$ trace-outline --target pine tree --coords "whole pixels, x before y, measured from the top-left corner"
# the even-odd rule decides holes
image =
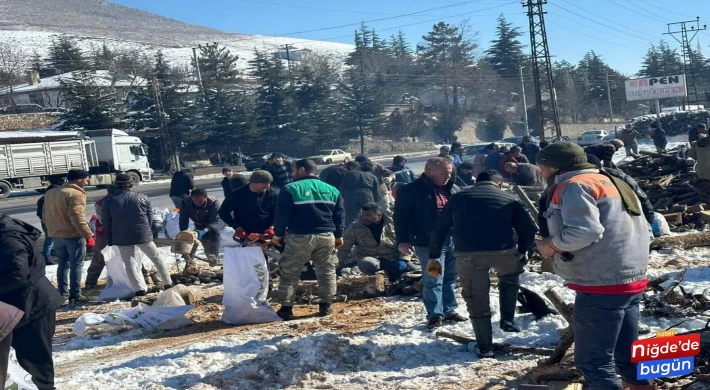
[[[642,68],[638,71],[638,76],[643,77],[653,77],[678,74],[684,73],[682,63],[679,54],[675,49],[671,49],[667,43],[661,40],[658,45],[651,45],[642,63]]]
[[[512,27],[512,23],[507,22],[502,14],[497,19],[498,23],[496,30],[497,38],[491,41],[491,46],[486,52],[488,60],[499,75],[504,78],[513,78],[518,76],[519,70],[524,61],[524,55],[522,51],[523,46],[518,39],[523,35],[519,27]]]
[[[199,66],[204,89],[215,89],[220,90],[227,86],[231,86],[237,83],[239,74],[236,64],[238,60],[238,56],[234,55],[225,47],[221,47],[216,45],[200,46]],[[193,67],[195,65],[193,60]]]
[[[103,42],[101,47],[96,49],[93,53],[91,60],[93,69],[98,70],[108,70],[115,71],[115,63],[117,58],[117,54]]]
[[[290,84],[281,59],[275,55],[271,56],[263,52],[256,51],[254,59],[249,62],[252,76],[259,78],[262,83],[257,89],[255,104],[256,124],[262,136],[276,140],[280,137],[291,137],[295,126],[295,108],[293,102],[293,90]]]
[[[364,153],[364,137],[372,133],[372,129],[380,125],[382,119],[381,114],[384,108],[384,104],[382,94],[382,90],[376,86],[372,77],[368,77],[364,72],[351,68],[346,71],[346,83],[341,83],[342,98],[341,102],[344,115],[344,122],[346,126],[357,129],[361,142],[361,153]]]
[[[397,35],[391,35],[389,43],[389,50],[392,54],[394,58],[399,59],[411,59],[413,52],[407,41],[403,31],[400,30]]]
[[[61,93],[70,108],[62,114],[59,120],[61,124],[59,130],[66,130],[83,129],[90,130],[118,127],[118,117],[116,97],[114,91],[108,91],[97,84],[94,74],[89,70],[72,71],[72,77],[60,79]]]
[[[44,65],[44,61],[41,57],[37,51],[33,51],[32,55],[30,59],[30,69],[37,72],[41,73],[42,70]]]
[[[338,103],[332,96],[330,92],[331,81],[330,76],[334,70],[329,68],[330,64],[324,63],[316,69],[308,67],[303,68],[297,84],[294,89],[294,100],[297,110],[296,120],[297,128],[306,133],[307,137],[301,137],[300,144],[304,147],[312,147],[314,151],[322,149],[328,144],[333,145],[339,144],[343,135],[340,130],[342,121],[341,114]]]
[[[57,69],[62,73],[72,72],[73,71],[89,69],[89,65],[74,39],[64,36],[60,36],[57,40],[52,40],[52,45],[49,50],[49,57],[46,62],[52,67]]]

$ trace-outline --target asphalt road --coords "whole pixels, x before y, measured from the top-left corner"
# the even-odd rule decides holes
[[[41,195],[31,191],[12,193],[9,198],[0,200],[0,210],[13,217],[29,223],[41,229],[40,221],[36,214],[36,204]],[[172,208],[173,204],[168,195],[170,182],[158,182],[156,183],[145,183],[133,188],[137,191],[149,195],[153,208]],[[195,183],[197,187],[206,189],[209,194],[223,201],[223,192],[220,184],[222,177],[203,178],[197,177]],[[87,202],[86,215],[88,220],[94,212],[93,204],[106,195],[106,190],[89,187],[87,191]],[[407,164],[418,176],[423,171],[425,163],[429,157],[416,157],[409,160]],[[387,166],[391,164],[391,160],[374,160]]]

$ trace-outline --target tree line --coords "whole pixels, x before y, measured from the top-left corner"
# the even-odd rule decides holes
[[[87,129],[107,127],[159,131],[178,149],[186,145],[224,151],[238,145],[245,151],[280,149],[300,156],[322,148],[343,146],[349,139],[374,135],[393,139],[416,138],[427,134],[439,141],[451,141],[468,118],[483,119],[476,130],[478,137],[487,140],[500,139],[508,126],[518,133],[524,132],[521,92],[521,77],[528,95],[529,128],[539,132],[538,114],[534,108],[532,72],[520,28],[511,25],[502,14],[497,21],[496,36],[484,50],[468,21],[457,25],[439,22],[414,47],[402,32],[383,39],[375,30],[363,24],[354,34],[354,50],[342,60],[329,53],[312,53],[297,61],[284,61],[282,54],[255,50],[247,70],[237,68],[238,57],[219,44],[201,46],[191,65],[177,66],[168,62],[160,50],[151,57],[137,50],[113,48],[105,44],[83,53],[75,41],[62,36],[53,41],[46,60],[32,54],[21,61],[10,55],[19,51],[6,44],[0,47],[0,88],[18,84],[27,68],[43,71],[50,67],[61,73],[72,72],[73,77],[62,80],[62,95],[68,108],[60,117],[60,129]],[[553,69],[562,122],[598,122],[609,118],[609,95],[615,118],[624,118],[650,113],[649,104],[625,101],[624,75],[610,66],[591,49],[579,62],[557,61]],[[648,49],[637,76],[670,75],[684,73],[678,51],[662,41]],[[710,99],[710,62],[694,51],[692,57],[701,100]],[[140,76],[145,81],[123,89],[109,88],[98,80],[95,70],[108,70],[116,79]],[[198,67],[201,83],[197,82]]]

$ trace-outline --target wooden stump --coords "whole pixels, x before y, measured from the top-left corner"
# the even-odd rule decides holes
[[[336,295],[347,297],[348,300],[359,299],[365,299],[386,296],[386,277],[382,274],[377,274],[348,278],[344,278],[337,281],[337,291]],[[307,281],[300,281],[294,293],[296,297],[309,297],[318,295],[318,282],[309,280]],[[277,290],[276,288],[269,293],[269,298],[275,298]]]
[[[655,238],[650,245],[651,249],[656,249],[676,247],[682,249],[688,249],[698,247],[710,246],[710,232],[704,232],[700,233],[695,233],[679,236],[667,236]]]
[[[553,381],[570,381],[579,378],[582,374],[573,366],[565,364],[555,364],[541,369],[540,369],[533,374],[534,379],[538,382]]]
[[[551,289],[544,294],[553,304],[557,310],[567,321],[569,325],[567,329],[564,332],[557,346],[548,359],[545,359],[538,362],[538,366],[544,367],[556,365],[561,362],[567,352],[574,342],[573,324],[574,322],[570,308],[561,298],[556,292]]]

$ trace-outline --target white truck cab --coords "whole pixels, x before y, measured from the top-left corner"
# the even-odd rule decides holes
[[[86,136],[95,141],[97,153],[99,159],[98,164],[102,170],[107,173],[114,172],[125,172],[133,178],[135,182],[146,181],[151,180],[152,174],[152,170],[149,165],[147,154],[147,147],[138,137],[132,136],[123,131],[114,129],[108,129],[106,130],[97,130],[85,131]]]

